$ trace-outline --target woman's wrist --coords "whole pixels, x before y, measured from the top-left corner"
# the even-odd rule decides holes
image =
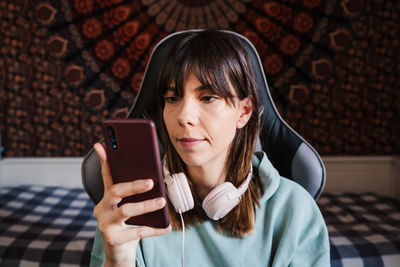
[[[105,266],[119,267],[132,266],[136,266],[136,250],[139,240],[134,240],[120,246],[114,247],[108,246],[104,244],[105,254],[106,252],[106,257]]]

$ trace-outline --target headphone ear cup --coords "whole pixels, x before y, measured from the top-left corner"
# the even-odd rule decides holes
[[[237,188],[233,186],[233,184],[229,182],[225,182],[212,190],[206,197],[203,201],[202,206],[208,217],[214,220],[217,220],[223,217],[231,211],[234,207],[238,205],[239,201],[240,201],[241,195]]]
[[[165,179],[167,186],[167,191],[168,197],[171,202],[175,208],[176,212],[186,212],[194,207],[194,200],[189,187],[186,176],[182,173],[178,173],[170,175]]]

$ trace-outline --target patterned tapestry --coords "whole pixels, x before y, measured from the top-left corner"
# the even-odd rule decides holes
[[[140,0],[135,1],[111,0],[11,0],[0,0],[0,118],[1,144],[5,149],[3,156],[11,157],[46,156],[84,156],[94,143],[102,137],[101,123],[104,118],[125,116],[133,102],[139,88],[145,67],[152,50],[160,39],[175,31],[196,28],[218,28],[234,30],[246,36],[257,48],[262,61],[272,95],[283,118],[323,155],[375,155],[400,153],[400,91],[400,62],[399,0],[341,0],[336,1],[314,0],[253,0]]]

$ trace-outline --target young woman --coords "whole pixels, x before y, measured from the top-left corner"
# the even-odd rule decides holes
[[[279,175],[263,152],[253,153],[259,124],[258,100],[253,74],[248,56],[239,39],[231,34],[213,29],[184,35],[174,44],[160,73],[158,84],[160,92],[160,116],[163,145],[166,153],[163,163],[166,168],[165,175],[181,173],[187,182],[194,200],[193,208],[182,214],[185,227],[185,266],[330,266],[328,234],[321,213],[311,196],[299,185]],[[94,214],[99,224],[92,253],[91,266],[174,266],[181,265],[181,246],[182,224],[176,208],[170,199],[157,199],[115,207],[123,197],[147,191],[153,187],[152,180],[145,179],[123,184],[113,184],[104,148],[99,144],[95,144],[95,149],[100,158],[105,189],[103,198],[94,209]],[[129,227],[124,223],[128,218],[160,209],[165,205],[169,206],[171,226],[166,229],[156,229],[148,227]],[[216,209],[211,203],[216,197],[216,191],[225,191],[228,182],[238,189],[235,194],[228,193],[226,199],[234,199],[234,205],[223,203]]]

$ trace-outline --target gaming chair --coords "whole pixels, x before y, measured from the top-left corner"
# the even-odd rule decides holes
[[[308,143],[285,122],[277,111],[269,91],[267,81],[263,69],[261,61],[255,48],[250,41],[243,36],[235,32],[225,31],[236,36],[241,40],[249,55],[251,60],[259,95],[260,108],[261,112],[259,138],[257,141],[256,150],[261,150],[265,151],[273,165],[278,171],[280,175],[292,180],[303,186],[316,201],[321,194],[325,184],[326,176],[324,164],[315,149]],[[201,30],[189,30],[171,34],[160,41],[153,51],[146,68],[140,89],[134,103],[127,116],[129,118],[147,118],[157,121],[158,117],[157,113],[158,99],[156,95],[157,90],[156,86],[157,80],[158,70],[171,46],[180,35],[187,32],[192,32],[195,34]],[[101,173],[101,166],[97,154],[92,148],[86,156],[82,164],[82,181],[85,189],[92,201],[96,204],[101,200],[104,192],[103,183]],[[163,155],[163,150],[160,142],[160,147],[161,159]]]

